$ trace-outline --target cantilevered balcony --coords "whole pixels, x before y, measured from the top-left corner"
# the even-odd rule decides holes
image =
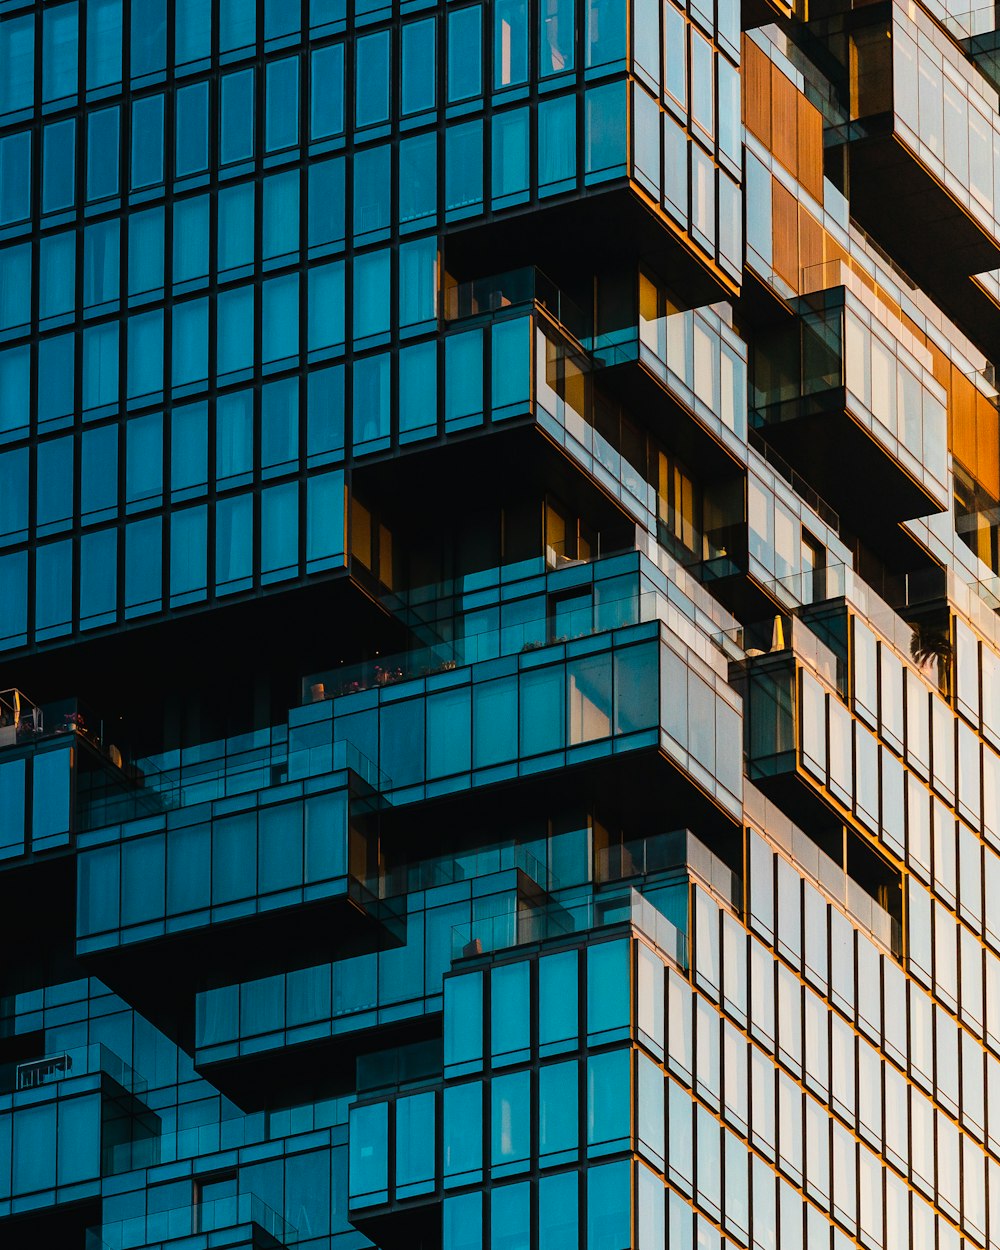
[[[175,1208],[88,1228],[85,1250],[162,1250],[175,1245],[182,1250],[289,1250],[298,1243],[298,1231],[253,1194],[245,1193],[237,1196],[199,1203],[188,1207]]]
[[[266,767],[262,788],[254,788],[241,773],[230,796],[181,804],[158,816],[128,820],[79,835],[77,861],[77,954],[173,1034],[190,1037],[195,993],[209,984],[228,981],[248,967],[303,966],[323,955],[373,949],[402,935],[393,907],[384,897],[378,827],[381,798],[368,779],[379,778],[350,744],[340,742],[312,771],[302,762],[298,781],[284,784]],[[198,779],[202,788],[210,782],[203,773]],[[259,763],[249,776],[260,778]]]
[[[921,6],[901,1],[862,5],[854,0],[825,0],[810,6],[804,37],[819,39],[840,69],[840,88],[849,121],[827,130],[826,146],[845,144],[851,212],[960,323],[964,323],[963,297],[970,276],[1000,265],[1000,205],[995,198],[994,171],[1000,161],[1000,140],[996,91]]]
[[[53,1228],[70,1229],[75,1217],[84,1222],[75,1235],[80,1239],[93,1203],[101,1197],[101,1178],[132,1167],[144,1167],[154,1162],[160,1118],[145,1106],[146,1082],[103,1045],[94,1045],[49,1054],[5,1067],[0,1074],[0,1133],[8,1146],[0,1172],[0,1243],[20,1245],[22,1217],[41,1210],[55,1221]],[[35,1244],[48,1244],[39,1225]]]
[[[829,500],[856,532],[872,534],[914,517],[949,509],[947,427],[944,391],[931,372],[931,360],[923,348],[870,297],[863,301],[860,292],[843,285],[833,285],[797,300],[798,319],[790,326],[761,336],[755,347],[752,374],[752,423]],[[838,265],[828,278],[836,282],[843,272]]]

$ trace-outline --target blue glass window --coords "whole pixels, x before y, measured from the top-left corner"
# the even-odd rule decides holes
[[[311,268],[308,272],[308,346],[311,359],[318,359],[344,348],[345,336],[345,310],[344,265],[342,260]]]
[[[126,529],[126,547],[125,564],[126,592],[125,601],[126,617],[135,617],[159,610],[161,605],[161,581],[162,559],[161,519],[157,517],[131,523]]]
[[[81,446],[81,509],[84,519],[91,521],[107,519],[117,511],[118,489],[118,424],[87,430],[83,436]]]
[[[571,1060],[563,1063],[544,1065],[539,1069],[539,1136],[538,1151],[544,1166],[576,1159],[579,1143],[579,1085],[577,1060]]]
[[[179,72],[189,72],[200,67],[197,63],[206,63],[211,55],[212,7],[201,0],[175,0],[175,61]]]
[[[161,74],[166,65],[166,0],[131,0],[130,73],[133,82]]]
[[[518,1250],[531,1244],[531,1186],[526,1181],[520,1184],[494,1187],[491,1193],[491,1250]]]
[[[433,217],[437,206],[437,133],[430,133],[403,140],[399,146],[399,209],[400,221],[405,223]]]
[[[297,169],[265,178],[263,186],[263,258],[266,263],[288,263],[297,258],[299,247],[299,172]]]
[[[26,760],[22,758],[7,761],[0,765],[0,810],[5,811],[5,818],[0,830],[0,858],[7,858],[24,853],[26,836],[25,823],[25,804]],[[0,1183],[1,1190],[7,1182],[6,1177]]]
[[[30,13],[0,23],[0,66],[4,67],[0,77],[0,116],[32,109],[34,93],[34,15]]]
[[[399,354],[399,441],[410,441],[433,434],[437,428],[437,359],[436,342],[432,341],[403,348]],[[512,758],[516,751],[512,750],[507,758]]]
[[[261,583],[282,580],[298,574],[298,482],[291,482],[263,490],[261,498]]]
[[[306,547],[307,572],[314,572],[342,563],[345,545],[344,538],[345,501],[343,472],[332,472],[310,478],[307,483],[307,516]]]
[[[60,318],[72,313],[75,306],[75,271],[76,241],[75,230],[42,238],[39,250],[39,314],[42,319]]]
[[[443,1250],[482,1250],[483,1244],[482,1212],[483,1196],[481,1192],[475,1192],[445,1199],[443,1206]]]
[[[30,319],[32,259],[30,242],[0,250],[0,333],[28,326]]]
[[[438,276],[438,253],[436,236],[428,237],[403,244],[399,248],[399,321],[401,329],[424,330],[435,328],[437,317]]]
[[[254,251],[254,224],[255,182],[221,188],[218,195],[219,228],[218,233],[218,262],[219,276],[224,279],[242,276],[252,271]]]
[[[27,553],[23,551],[4,557],[0,557],[0,602],[5,603],[5,610],[0,616],[0,644],[6,649],[24,644],[26,640],[28,602],[27,597]],[[2,381],[2,364],[0,364],[0,381]]]
[[[33,803],[32,842],[45,838],[56,837],[69,831],[71,820],[70,800],[71,790],[70,766],[72,755],[70,750],[62,749],[36,753],[33,764]],[[59,547],[68,548],[70,543],[62,543]]]
[[[117,106],[89,114],[87,128],[87,199],[92,202],[118,195],[119,189],[120,149],[120,123],[119,110]]]
[[[119,294],[120,247],[118,219],[114,219],[89,225],[84,232],[84,252],[83,297],[85,310],[92,309],[117,301]]]
[[[342,246],[345,239],[345,161],[342,156],[310,164],[308,174],[308,244],[310,257],[323,255]]]
[[[51,533],[68,525],[73,513],[74,455],[73,438],[69,436],[40,442],[37,451],[36,526],[40,534]]]
[[[0,226],[24,220],[30,215],[31,207],[30,177],[31,173],[31,131],[25,131],[0,138]]]
[[[626,30],[627,6],[624,0],[586,0],[586,64],[588,68],[607,65],[613,62],[624,60],[626,51]]]
[[[496,114],[493,119],[492,164],[492,195],[494,200],[506,200],[510,197],[526,199],[529,188],[529,110],[525,108]]]
[[[152,414],[139,418],[133,418],[126,425],[126,505],[158,503],[162,492],[163,440],[162,414]]]
[[[182,509],[174,512],[171,520],[170,605],[190,603],[205,598],[207,577],[207,506]]]
[[[324,464],[344,457],[344,368],[342,364],[310,372],[308,376],[307,446],[308,462],[310,466]]]
[[[253,497],[247,493],[218,500],[216,507],[216,548],[215,552],[216,590],[221,595],[247,588],[252,585],[253,561]]]
[[[172,386],[175,392],[187,392],[204,384],[208,376],[208,300],[206,298],[178,303],[173,306],[172,325],[172,357],[171,370]]]
[[[627,86],[625,82],[615,82],[588,89],[585,96],[586,133],[586,171],[589,183],[624,174],[627,152],[626,136],[628,117]]]
[[[299,140],[299,103],[298,99],[299,63],[297,55],[268,63],[266,80],[265,137],[266,151],[271,152],[297,145]]]
[[[28,526],[28,451],[26,447],[0,456],[0,543],[6,545],[11,542],[22,541],[27,538]]]
[[[113,622],[115,618],[117,587],[117,530],[113,528],[86,534],[81,538],[80,551],[80,623],[82,630]]]
[[[54,7],[47,7],[42,15],[42,100],[49,103],[66,102],[78,93],[78,3],[74,2]]]
[[[300,33],[299,5],[289,5],[286,0],[265,0],[265,14],[264,29],[265,47],[281,45],[297,38]]]
[[[220,0],[219,11],[219,32],[220,52],[236,55],[249,55],[254,51],[256,43],[256,4],[251,0]]]
[[[222,96],[220,150],[221,164],[227,164],[251,159],[254,148],[254,69],[248,69],[222,77]]]
[[[56,212],[73,207],[75,200],[76,123],[73,118],[45,126],[43,133],[43,172],[42,213]]]
[[[481,1178],[482,1160],[482,1118],[483,1090],[480,1082],[470,1082],[465,1084],[446,1086],[444,1093],[444,1129],[443,1152],[445,1189],[461,1184],[473,1183]]]
[[[620,1246],[628,1245],[631,1239],[631,1167],[626,1160],[587,1169],[588,1250],[619,1250]]]
[[[83,332],[83,406],[85,410],[98,410],[114,407],[117,403],[119,375],[119,327],[117,321],[89,328]]]
[[[73,373],[75,340],[73,334],[64,334],[57,337],[40,340],[38,351],[38,423],[43,429],[48,422],[55,426],[66,424],[74,411],[74,380]],[[88,348],[93,346],[90,334],[84,334],[84,393],[86,402],[88,379],[94,380],[87,363]],[[106,377],[101,378],[112,403],[117,397],[117,371],[114,378]],[[116,336],[117,328],[115,324],[101,339],[108,340]]]
[[[35,637],[40,640],[67,633],[71,627],[73,606],[72,555],[72,542],[67,540],[62,542],[39,546],[36,551],[35,574]]]
[[[176,98],[175,139],[175,175],[180,178],[207,171],[209,154],[208,141],[209,87],[208,82],[199,82],[177,90]]]
[[[388,353],[355,359],[353,373],[354,390],[353,419],[354,447],[358,452],[370,452],[388,445],[390,430],[391,384]]]
[[[389,229],[391,213],[391,151],[389,144],[357,151],[354,162],[354,232],[357,237]]]
[[[175,201],[174,207],[173,254],[173,282],[176,289],[198,284],[206,279],[209,271],[209,196],[203,196]]]
[[[528,8],[526,0],[494,0],[494,89],[499,89],[526,82],[528,73]]]
[[[481,423],[483,416],[483,335],[481,327],[449,336],[445,339],[445,417],[446,429],[458,429]]]
[[[89,92],[120,85],[121,81],[121,0],[89,0],[86,9],[86,88]]]
[[[356,342],[388,334],[390,321],[390,253],[388,248],[359,255],[355,259],[354,273],[355,285],[354,338]]]
[[[219,293],[217,304],[217,371],[220,382],[226,376],[233,378],[251,374],[253,366],[254,338],[254,287],[247,286]]]
[[[541,0],[539,7],[540,39],[539,66],[541,76],[545,77],[573,70],[575,62],[575,27],[574,0]]]
[[[578,1250],[579,1243],[578,1220],[578,1175],[574,1172],[544,1176],[539,1180],[538,1195],[538,1245],[549,1250]]]
[[[436,75],[435,18],[429,18],[403,26],[401,104],[401,111],[405,115],[432,110],[436,105]]]
[[[284,367],[296,361],[299,353],[299,280],[297,272],[267,281],[262,285],[262,355],[265,366]]]
[[[207,404],[203,402],[177,407],[173,411],[171,425],[171,491],[173,499],[184,499],[204,492],[208,479],[208,421]]]
[[[344,129],[344,44],[335,44],[314,50],[311,55],[311,82],[310,133],[313,141],[341,134]]]
[[[448,101],[455,102],[482,95],[482,11],[479,5],[448,11]]]
[[[129,317],[128,326],[127,391],[129,399],[139,403],[154,402],[162,396],[163,382],[163,309]]]
[[[298,379],[289,378],[266,385],[262,391],[261,424],[261,464],[265,477],[287,472],[297,467],[298,459]]]
[[[219,488],[241,484],[253,473],[253,394],[249,390],[219,396],[217,403],[216,420],[216,478]]]
[[[128,243],[128,290],[130,296],[145,296],[150,299],[162,295],[164,279],[164,208],[158,207],[144,212],[132,214],[128,221],[129,234]]]
[[[358,39],[356,57],[355,120],[358,127],[387,122],[389,117],[390,91],[390,71],[389,66],[390,34],[387,30]]]
[[[446,134],[445,175],[445,207],[449,211],[462,210],[459,215],[481,209],[483,194],[483,122],[478,120],[447,128]]]

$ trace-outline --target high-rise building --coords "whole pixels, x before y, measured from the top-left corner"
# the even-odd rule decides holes
[[[1000,1245],[1000,411],[1000,6],[942,0],[0,0],[0,1246],[5,1250],[842,1250],[996,1250]]]

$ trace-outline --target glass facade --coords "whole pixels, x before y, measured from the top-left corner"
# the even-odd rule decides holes
[[[0,0],[0,1247],[21,1250],[805,1250],[1000,1250],[1000,413],[994,354],[1000,327],[1000,40],[995,13],[937,0],[448,0]]]

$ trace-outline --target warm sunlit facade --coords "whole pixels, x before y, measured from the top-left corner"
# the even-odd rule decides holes
[[[993,358],[1000,336],[1000,35],[994,6],[970,13],[956,0],[399,0],[0,0],[0,1245],[6,1250],[632,1250],[994,1250],[1000,1242],[1000,424]]]

